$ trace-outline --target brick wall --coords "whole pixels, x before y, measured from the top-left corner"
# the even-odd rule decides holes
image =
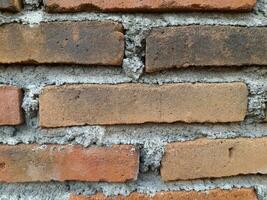
[[[0,0],[0,200],[131,200],[135,199],[154,200],[166,199],[201,200],[267,200],[267,125],[266,121],[267,83],[267,0],[179,0],[135,0],[75,0]]]

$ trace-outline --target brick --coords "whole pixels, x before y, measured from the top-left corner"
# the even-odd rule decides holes
[[[19,63],[34,64],[53,64],[57,63],[68,64],[103,65],[113,66],[121,66],[124,54],[124,36],[122,32],[122,26],[116,23],[104,22],[52,22],[50,23],[43,23],[37,26],[31,27],[27,25],[15,24],[0,26],[0,63],[7,64]]]
[[[173,68],[181,68],[191,66],[228,66],[267,65],[267,28],[262,27],[260,28],[250,27],[252,28],[242,27],[220,26],[183,26],[181,27],[158,28],[152,30],[146,41],[146,72],[153,72]]]
[[[20,11],[22,7],[22,3],[21,0],[0,0],[0,11],[7,11],[16,12]]]
[[[107,197],[102,194],[99,194],[91,196],[85,197],[87,196],[80,196],[72,195],[70,196],[70,200],[175,200],[229,200],[257,200],[256,192],[252,189],[238,189],[228,190],[230,191],[217,189],[213,190],[204,192],[197,192],[193,191],[189,192],[164,192],[156,193],[155,196],[148,196],[143,194],[137,193],[133,193],[128,196],[124,197],[125,196]]]
[[[249,11],[256,5],[256,0],[222,0],[218,1],[210,0],[181,0],[177,1],[169,0],[139,0],[135,1],[129,0],[78,0],[74,1],[70,0],[45,0],[44,2],[46,10],[49,12],[72,12],[87,11],[122,12],[153,12],[188,11],[213,11],[217,10],[222,11]]]
[[[242,121],[246,115],[247,105],[247,95],[248,93],[246,85],[242,83],[210,84],[198,84],[184,83],[182,84],[169,84],[161,86],[157,86],[142,84],[101,85],[90,84],[80,85],[52,86],[46,87],[40,96],[40,125],[43,127],[59,127],[90,124],[91,125],[135,124],[150,122],[163,122],[170,123],[180,121],[191,123],[192,122],[231,122]]]
[[[9,183],[20,182],[34,182],[38,181],[45,182],[53,180],[58,181],[91,181],[95,182],[99,181],[114,182],[123,182],[137,179],[137,177],[139,166],[139,155],[133,146],[127,145],[117,145],[110,147],[96,147],[84,148],[80,146],[65,145],[67,146],[53,145],[40,146],[34,145],[22,145],[11,146],[3,145],[0,146],[0,181]]]
[[[22,95],[22,90],[16,87],[12,86],[10,86],[0,85],[0,125],[18,125],[22,123],[23,123],[22,108],[21,110],[22,99],[23,93]]]
[[[164,181],[187,180],[203,178],[214,178],[250,174],[267,174],[267,138],[250,139],[248,138],[238,138],[236,139],[220,139],[216,140],[200,139],[195,141],[171,143],[167,145],[162,162],[161,171],[161,175]]]

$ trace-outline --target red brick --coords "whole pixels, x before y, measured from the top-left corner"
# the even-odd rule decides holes
[[[217,189],[213,190],[204,192],[194,192],[196,191],[188,192],[162,192],[158,193],[157,192],[155,196],[148,196],[143,194],[137,193],[133,193],[130,195],[125,197],[123,196],[109,197],[103,196],[105,195],[99,194],[95,195],[86,197],[87,196],[80,196],[72,195],[70,196],[70,200],[257,200],[256,192],[252,189],[238,189],[228,190],[230,191]]]
[[[161,175],[164,181],[187,180],[191,179],[224,177],[249,174],[267,174],[267,138],[259,138],[255,139],[243,138],[239,138],[235,139],[221,139],[215,140],[201,139],[194,141],[172,143],[167,145],[162,162],[161,171]]]
[[[246,85],[242,83],[210,84],[196,84],[184,83],[182,84],[169,84],[161,86],[157,86],[141,84],[101,85],[77,85],[53,86],[45,88],[40,97],[40,125],[43,127],[59,127],[90,124],[92,125],[99,124],[103,125],[122,124],[134,124],[150,122],[163,122],[170,123],[180,121],[191,123],[192,122],[231,122],[242,121],[246,115],[247,107],[247,95],[248,93]]]
[[[17,12],[21,10],[22,6],[22,4],[21,0],[0,0],[0,10],[5,11]]]
[[[136,1],[128,0],[75,0],[77,1],[69,0],[45,0],[44,4],[48,12],[68,12],[91,11],[118,12],[135,12],[139,11],[144,12],[158,11],[156,12],[177,11],[212,11],[216,10],[223,11],[248,11],[252,9],[256,4],[256,0],[222,0],[218,1],[210,0],[181,0],[177,1],[169,0],[134,0]]]
[[[22,90],[16,87],[12,86],[8,86],[0,85],[0,125],[18,125],[22,123],[23,123],[23,119],[21,106],[22,102]]]
[[[109,22],[53,22],[49,23],[43,23],[37,26],[31,27],[27,25],[15,24],[11,24],[0,26],[0,63],[7,64],[17,63],[38,64],[53,64],[57,63],[61,64],[73,64],[96,65],[121,66],[124,55],[124,36],[122,32],[122,26],[118,24]]]
[[[41,181],[41,182],[54,180],[59,181],[75,180],[80,181],[91,181],[95,182],[99,181],[114,182],[123,182],[137,179],[136,178],[139,170],[139,155],[137,151],[133,146],[127,145],[116,145],[112,147],[96,147],[84,148],[80,146],[75,146],[69,145],[65,146],[55,145],[40,146],[34,145],[25,145],[20,145],[12,146],[0,145],[0,181],[12,183],[15,182],[30,182]]]
[[[181,68],[191,66],[237,66],[260,65],[267,65],[267,27],[255,28],[223,26],[184,26],[180,27],[155,28],[148,37],[146,43],[146,72],[153,72],[173,68]]]

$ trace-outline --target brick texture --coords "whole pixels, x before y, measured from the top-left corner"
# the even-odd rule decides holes
[[[26,25],[16,24],[12,24],[0,26],[0,63],[6,64],[19,63],[41,64],[54,63],[76,64],[95,65],[113,65],[118,66],[122,64],[124,53],[124,36],[122,32],[122,26],[118,24],[106,22],[54,22],[50,23],[43,23],[38,26],[30,27]]]
[[[191,179],[221,177],[231,176],[243,174],[267,174],[267,138],[250,139],[242,138],[237,139],[213,140],[202,139],[194,141],[172,143],[167,145],[164,157],[163,157],[161,169],[161,175],[164,181],[185,180]]]
[[[170,123],[179,121],[188,122],[229,122],[242,121],[246,115],[247,107],[247,95],[248,93],[246,85],[242,83],[216,84],[195,84],[186,83],[182,84],[173,84],[161,86],[156,86],[141,84],[102,85],[79,85],[53,86],[45,88],[40,97],[40,125],[43,127],[58,127],[91,124],[111,125],[114,124],[133,124],[149,122],[163,122]]]
[[[189,10],[212,11],[216,10],[223,11],[234,11],[232,10],[241,11],[250,11],[254,6],[257,0],[222,0],[218,1],[210,0],[181,0],[177,1],[169,0],[134,0],[136,1],[128,0],[75,0],[77,1],[69,0],[45,0],[45,7],[48,12],[68,12],[91,11],[118,12],[120,11],[133,12],[139,11],[143,12],[150,11],[159,11],[157,12],[166,11],[182,11]]]
[[[159,28],[154,29],[148,37],[146,43],[146,72],[153,72],[167,69],[175,67],[179,68],[191,66],[232,66],[255,65],[267,65],[267,28],[251,28],[241,27],[219,26],[186,26],[182,27]]]
[[[122,196],[111,197],[107,197],[101,194],[99,194],[92,196],[87,197],[85,196],[81,196],[71,195],[70,200],[257,200],[257,197],[254,190],[252,189],[234,189],[229,191],[216,189],[218,190],[213,190],[205,192],[161,192],[152,197],[143,194],[135,193],[132,194],[126,197]]]
[[[22,6],[21,0],[0,0],[0,11],[6,11],[17,12],[21,10]]]
[[[62,146],[50,145],[46,146],[28,145],[20,145],[12,146],[0,145],[0,182],[22,182],[49,181],[53,180],[60,181],[72,180],[85,181],[123,182],[136,179],[137,177],[139,166],[139,155],[133,146],[121,145],[110,147],[98,147],[84,148],[80,146]]]
[[[22,123],[23,123],[23,119],[21,106],[22,102],[22,90],[16,87],[12,86],[8,86],[0,85],[0,125],[18,125]]]

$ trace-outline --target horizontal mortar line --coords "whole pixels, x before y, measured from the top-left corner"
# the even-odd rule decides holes
[[[24,74],[20,74],[17,79],[13,74],[0,76],[0,84],[6,84],[18,86],[25,87],[25,89],[35,90],[38,88],[43,88],[47,86],[57,85],[59,86],[68,84],[72,85],[83,84],[104,84],[115,85],[128,83],[133,84],[146,84],[161,85],[168,84],[191,83],[193,84],[198,83],[226,83],[243,82],[249,86],[252,85],[260,85],[264,88],[266,84],[267,77],[261,78],[252,78],[243,74],[233,76],[221,73],[222,78],[219,77],[207,78],[201,76],[196,78],[192,77],[177,77],[173,76],[173,77],[159,75],[149,76],[142,76],[140,79],[133,82],[133,80],[126,76],[119,76],[115,75],[107,77],[105,75],[97,77],[88,75],[84,79],[83,77],[77,78],[73,81],[73,76],[79,76],[79,74],[71,75],[65,75],[61,74],[61,77],[58,77],[58,80],[54,80],[52,74],[47,80],[43,80],[44,76],[35,77],[34,72],[32,76],[26,73]],[[27,80],[20,78],[27,75]],[[190,75],[199,75],[196,73],[190,73]],[[32,82],[29,88],[28,82]],[[33,88],[35,82],[36,88]],[[206,75],[210,77],[210,76],[207,72]],[[101,79],[98,82],[97,79]]]
[[[120,22],[128,24],[131,23],[142,24],[150,27],[167,26],[173,25],[200,24],[207,24],[213,25],[217,24],[226,25],[238,25],[251,27],[253,26],[257,26],[261,27],[267,24],[265,16],[261,14],[249,13],[203,13],[205,14],[197,13],[193,13],[194,20],[189,22],[186,20],[189,15],[192,19],[192,12],[174,13],[153,13],[155,14],[147,13],[132,14],[128,13],[121,14],[111,13],[93,13],[84,12],[76,13],[75,17],[72,13],[66,14],[49,14],[39,9],[40,10],[28,11],[23,11],[17,14],[11,16],[2,14],[0,12],[0,20],[2,20],[1,24],[17,22],[21,21],[25,24],[37,24],[42,22],[63,21],[81,21],[90,20],[101,21],[108,20]],[[162,22],[160,22],[156,25],[152,23],[159,20],[153,19],[156,16],[163,16]],[[127,21],[127,17],[133,17],[139,19],[135,22]],[[144,24],[143,18],[149,19],[151,22],[150,24]],[[221,19],[214,19],[215,16]],[[252,18],[256,21],[251,22]],[[176,17],[176,20],[173,18]],[[246,19],[243,18],[246,17]]]
[[[139,178],[136,182],[120,183],[113,184],[100,182],[96,183],[90,182],[68,181],[68,184],[70,187],[79,184],[79,191],[82,189],[85,193],[93,187],[98,191],[103,191],[103,189],[107,189],[111,186],[121,188],[121,191],[126,190],[130,192],[140,192],[146,194],[153,194],[157,192],[166,191],[205,191],[215,189],[224,189],[228,190],[234,188],[256,188],[267,184],[267,175],[254,175],[238,176],[221,178],[211,179],[203,179],[188,181],[178,181],[167,183],[162,182],[160,175],[149,174],[143,175],[139,173]],[[39,187],[50,185],[50,189],[53,185],[56,187],[63,186],[67,183],[55,182],[44,182],[22,183],[0,183],[1,188],[14,186],[22,191],[30,186]],[[144,187],[152,184],[151,188],[147,187],[144,193]],[[71,191],[75,193],[75,189]]]
[[[84,132],[87,130],[86,136],[90,139],[90,136],[95,136],[95,130],[90,131],[90,128],[98,127],[102,129],[96,131],[104,131],[104,135],[100,135],[99,138],[109,138],[113,135],[119,134],[123,137],[116,140],[116,144],[121,140],[122,144],[125,139],[123,136],[131,137],[131,139],[138,139],[137,142],[143,141],[144,143],[147,139],[138,138],[142,135],[142,136],[146,136],[148,134],[155,138],[160,137],[166,142],[169,141],[171,136],[176,136],[170,141],[180,141],[186,139],[186,140],[201,136],[201,137],[224,138],[245,137],[252,138],[256,138],[264,136],[267,136],[267,124],[253,124],[244,126],[242,125],[225,124],[221,125],[203,124],[175,124],[177,125],[169,124],[160,125],[158,124],[146,124],[142,125],[131,125],[105,126],[87,126],[50,129],[40,129],[28,128],[24,126],[17,127],[14,131],[12,128],[9,132],[15,132],[15,136],[9,135],[3,136],[2,142],[7,142],[9,138],[20,140],[20,136],[24,135],[25,137],[33,134],[35,137],[35,142],[50,143],[54,139],[67,137],[69,133],[75,133],[74,137],[78,137],[85,134]],[[8,127],[1,127],[0,132],[8,132]],[[99,143],[103,144],[111,144],[113,143],[107,140]],[[70,143],[66,139],[65,144]],[[135,144],[134,141],[130,143]],[[92,135],[89,133],[92,132]]]

